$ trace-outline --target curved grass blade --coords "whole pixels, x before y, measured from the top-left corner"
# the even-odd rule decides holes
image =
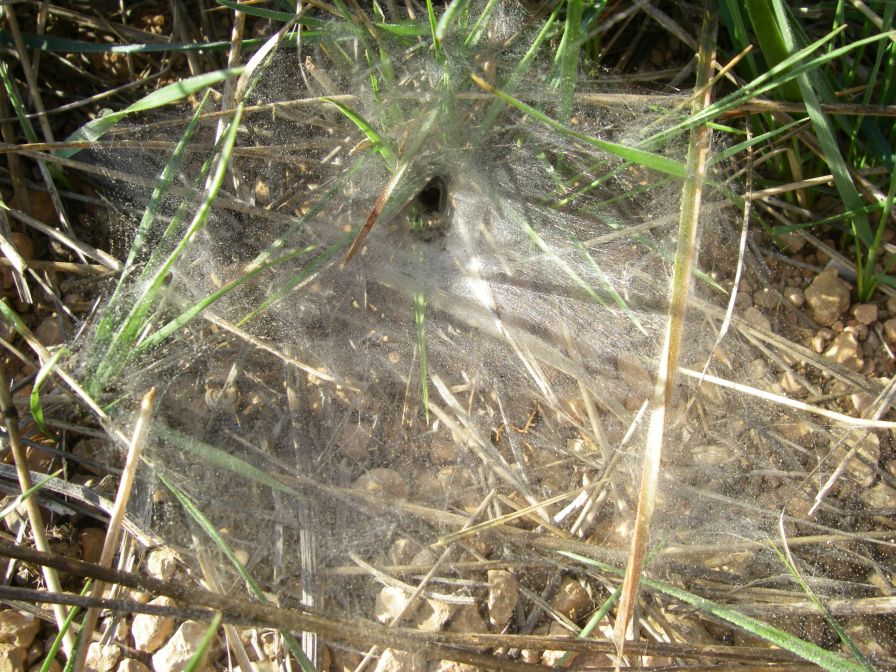
[[[256,482],[262,485],[300,500],[305,499],[302,494],[246,461],[225,452],[213,446],[181,433],[166,426],[157,423],[154,427],[161,437],[178,448],[189,452],[209,464],[220,467],[245,478]]]
[[[168,85],[151,93],[123,110],[106,114],[87,123],[66,138],[64,142],[91,142],[96,141],[123,119],[129,115],[172,104],[229,78],[240,75],[243,71],[243,67],[236,67],[190,77]],[[57,150],[58,155],[64,158],[69,158],[80,152],[80,148]]]
[[[395,171],[398,161],[396,154],[387,141],[362,117],[356,112],[347,106],[331,98],[324,98],[324,100],[334,105],[344,115],[354,123],[368,138],[371,142],[374,150],[380,154],[391,172]]]
[[[222,618],[221,612],[216,612],[208,626],[198,647],[189,660],[183,669],[183,672],[195,672],[203,662],[203,659],[221,622]]]
[[[309,246],[294,251],[272,260],[253,269],[227,284],[217,291],[197,302],[182,312],[174,319],[145,339],[141,341],[138,347],[140,351],[152,348],[194,319],[212,304],[225,296],[239,286],[252,279],[264,271],[314,250],[316,246]]]
[[[833,616],[830,611],[815,594],[798,570],[784,535],[783,518],[779,518],[779,522],[784,546],[783,552],[774,542],[769,542],[772,549],[785,566],[788,572],[804,592],[815,605],[827,623],[837,634],[842,644],[850,650],[853,656],[864,668],[868,672],[874,672],[874,669],[859,648]]]
[[[815,644],[804,640],[757,619],[740,613],[735,610],[676,587],[668,583],[644,577],[641,581],[642,585],[664,594],[733,625],[753,635],[789,651],[802,658],[818,665],[831,672],[866,672],[865,668]],[[624,575],[624,570],[603,563],[571,552],[558,551],[559,554],[588,566],[594,567],[604,572],[620,577]]]
[[[559,117],[564,123],[568,123],[572,113],[572,106],[579,62],[581,41],[580,33],[583,11],[583,6],[581,0],[568,0],[566,4],[566,13],[563,36],[555,56],[555,64],[557,68],[557,75],[554,81],[554,87],[559,91]]]
[[[62,470],[58,470],[46,476],[38,482],[34,484],[24,492],[15,497],[14,500],[0,511],[0,519],[4,518],[15,510],[16,508],[42,488],[45,484],[62,473]]]
[[[61,356],[68,354],[68,350],[62,347],[52,355],[50,359],[41,367],[35,379],[30,397],[30,407],[33,419],[41,431],[45,436],[52,437],[54,435],[45,424],[42,406],[40,402],[39,393],[40,388],[46,378],[52,371]]]
[[[159,473],[159,478],[163,483],[175,496],[187,512],[197,523],[227,558],[245,582],[250,591],[259,602],[270,603],[258,583],[236,556],[233,551],[211,522],[184,492]],[[291,652],[296,658],[305,672],[316,672],[315,667],[305,655],[295,638],[288,631],[279,631],[284,638]]]
[[[434,53],[437,61],[441,62],[444,61],[444,53],[442,49],[441,41],[437,32],[437,23],[433,6],[432,0],[426,0],[427,17],[429,22],[430,32],[432,37]]]
[[[444,11],[435,28],[433,33],[436,40],[440,43],[444,40],[447,33],[458,14],[466,8],[470,0],[453,0]],[[432,6],[429,2],[427,6]]]
[[[224,136],[216,167],[205,196],[183,236],[161,265],[154,272],[142,293],[136,299],[128,315],[123,321],[111,342],[92,382],[94,386],[102,387],[117,373],[132,354],[135,343],[146,326],[146,317],[153,306],[175,261],[181,256],[193,238],[203,227],[213,204],[221,188],[230,163],[243,108],[242,103],[235,108],[233,117]]]
[[[154,188],[138,227],[121,275],[97,328],[95,338],[98,343],[106,342],[113,330],[113,316],[118,315],[118,303],[125,286],[125,282],[138,256],[142,250],[148,234],[154,223],[158,209],[182,163],[187,147],[210,95],[207,91],[194,113],[187,128],[176,146],[174,151],[160,174],[158,183]],[[167,237],[174,227],[170,226],[162,238],[163,242]],[[164,244],[160,243],[157,249],[164,249]],[[147,263],[147,268],[153,266]],[[173,219],[172,224],[176,227]]]
[[[635,147],[602,140],[576,131],[553,119],[545,114],[508,94],[493,87],[477,75],[470,75],[474,82],[482,88],[527,115],[556,131],[607,152],[635,164],[677,177],[685,177],[686,173],[685,165],[679,161]]]

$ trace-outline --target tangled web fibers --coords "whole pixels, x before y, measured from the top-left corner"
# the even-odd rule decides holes
[[[521,562],[518,579],[536,594],[543,591],[556,559],[549,540],[588,541],[590,553],[623,565],[638,483],[643,416],[664,327],[681,189],[681,180],[622,159],[611,147],[638,147],[675,162],[683,161],[686,138],[650,140],[681,119],[663,101],[607,96],[604,104],[572,97],[553,60],[558,30],[502,3],[473,3],[447,27],[436,49],[427,23],[404,22],[390,33],[372,18],[376,40],[359,20],[330,19],[306,32],[301,49],[286,42],[255,76],[223,187],[201,227],[188,234],[188,225],[206,190],[202,162],[214,154],[216,120],[200,122],[144,243],[106,315],[115,328],[144,296],[156,253],[163,256],[185,241],[156,297],[145,309],[132,346],[109,358],[109,335],[100,328],[82,352],[84,374],[115,409],[127,409],[151,385],[160,389],[149,459],[155,471],[189,496],[235,548],[246,551],[252,575],[285,600],[311,600],[336,612],[371,617],[377,587],[365,572],[333,571],[355,561],[385,565],[427,562],[427,546],[462,527],[484,501],[490,502],[473,523],[563,495],[559,501],[467,542],[455,557]],[[796,451],[781,434],[792,418],[754,406],[740,395],[682,379],[673,410],[656,541],[681,547],[764,539],[775,526],[775,490],[789,483],[781,474],[814,459],[815,426]],[[708,359],[723,312],[720,287],[732,274],[732,242],[720,223],[704,221],[701,279],[696,280],[683,365],[700,370]],[[768,576],[772,554],[753,550],[733,565],[685,555],[654,561],[650,570],[750,581]],[[163,499],[148,520],[169,542],[190,545],[190,521],[173,498]],[[103,161],[148,177],[158,174],[169,155],[125,149],[100,156]],[[709,371],[735,380],[743,373],[748,344],[731,335],[717,351]],[[175,142],[182,138],[190,116],[127,129],[134,137]],[[570,133],[487,93],[470,78],[474,74],[562,124]],[[151,340],[162,326],[200,302],[203,309],[164,338]],[[480,594],[475,584],[445,588],[468,601]],[[743,492],[771,491],[767,502],[744,500]],[[600,87],[600,77],[587,80],[590,93]]]

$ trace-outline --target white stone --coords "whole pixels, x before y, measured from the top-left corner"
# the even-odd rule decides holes
[[[154,672],[181,672],[200,647],[207,629],[209,625],[193,621],[186,621],[160,650],[152,658]],[[216,637],[206,651],[203,657],[204,661],[208,660],[210,652],[214,655],[219,645]],[[207,662],[200,663],[199,669],[204,670],[209,669]]]
[[[144,566],[146,573],[153,578],[163,581],[169,581],[173,576],[177,567],[177,557],[175,552],[171,549],[167,547],[157,547],[148,552]]]
[[[806,289],[804,294],[811,310],[813,319],[824,326],[829,326],[848,308],[850,300],[850,285],[840,280],[836,267],[828,267],[814,279],[810,286]]]
[[[859,371],[863,367],[864,362],[859,344],[854,334],[848,331],[844,331],[837,335],[831,344],[829,348],[825,351],[824,356],[833,361],[856,371]]]
[[[378,594],[376,599],[374,613],[375,618],[380,622],[385,624],[390,622],[400,614],[402,613],[409,603],[410,594],[398,587],[394,586],[385,586]],[[406,616],[413,615],[409,612]]]
[[[13,644],[17,647],[28,648],[34,640],[41,627],[40,621],[36,616],[12,609],[8,609],[0,612],[0,642]]]
[[[513,574],[505,570],[489,570],[487,577],[489,588],[487,605],[490,623],[497,628],[502,628],[508,624],[514,613],[518,600],[519,594],[517,582]]]
[[[136,649],[152,653],[156,651],[162,646],[172,633],[174,629],[174,621],[173,617],[167,617],[141,613],[134,617],[131,630]],[[162,596],[149,601],[150,605],[171,606],[175,603],[170,597]]]
[[[89,645],[84,669],[88,672],[110,672],[115,669],[121,657],[121,651],[117,645],[103,645],[99,642],[93,642]]]
[[[127,658],[120,662],[115,672],[149,672],[149,668],[141,662],[135,659]]]

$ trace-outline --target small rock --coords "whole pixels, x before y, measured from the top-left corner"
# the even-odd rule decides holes
[[[862,491],[858,496],[869,509],[892,509],[894,501],[896,501],[896,492],[886,483],[881,481],[873,486]]]
[[[426,668],[423,660],[408,653],[387,649],[382,654],[373,672],[423,672]]]
[[[388,561],[394,565],[404,565],[409,564],[414,555],[419,548],[419,544],[405,537],[399,537],[393,543],[388,553]]]
[[[62,666],[55,657],[52,661],[51,659],[47,672],[62,672]],[[41,672],[44,663],[43,659],[33,664],[28,670],[28,672]]]
[[[486,633],[489,631],[487,625],[480,615],[475,605],[461,605],[456,611],[448,626],[448,631],[452,632],[469,633]]]
[[[783,293],[786,300],[796,307],[802,307],[806,301],[803,293],[798,287],[786,287]]]
[[[408,492],[408,485],[404,478],[395,470],[384,468],[376,468],[370,470],[360,477],[353,483],[352,488],[357,490],[361,490],[373,495],[377,495],[385,493],[397,497],[403,498],[407,496]]]
[[[150,577],[163,581],[168,581],[173,577],[177,567],[177,555],[173,549],[166,547],[156,547],[149,551],[145,559],[144,569]]]
[[[779,238],[786,247],[787,251],[791,254],[795,254],[802,250],[805,246],[807,241],[804,237],[795,232],[789,232],[779,235]]]
[[[115,672],[149,672],[149,668],[141,662],[135,659],[127,658],[120,662]]]
[[[150,653],[157,651],[165,642],[174,630],[174,618],[141,613],[136,615],[133,620],[131,631],[136,649]],[[161,596],[150,601],[150,605],[174,606],[174,600],[166,596]]]
[[[54,314],[40,322],[34,330],[34,335],[43,345],[48,347],[60,344],[63,340],[63,332],[61,327],[59,318]]]
[[[542,659],[543,664],[555,668],[561,665],[563,660],[566,659],[568,664],[577,654],[567,655],[567,652],[563,650],[545,650]],[[551,623],[549,634],[550,637],[569,637],[572,635],[566,627],[556,621]]]
[[[40,629],[40,621],[36,616],[12,609],[8,609],[0,612],[0,642],[13,644],[14,646],[26,649],[31,645]]]
[[[518,601],[519,594],[517,582],[513,574],[505,570],[488,570],[488,576],[489,591],[487,604],[489,616],[489,620],[493,626],[500,629],[507,625],[512,617]]]
[[[850,400],[854,408],[860,415],[870,408],[874,402],[874,396],[871,395],[865,392],[857,392],[850,395]]]
[[[481,668],[468,664],[447,660],[441,660],[435,670],[435,672],[478,672]]]
[[[811,310],[813,319],[821,325],[831,325],[846,309],[849,305],[850,297],[850,286],[840,279],[836,268],[832,266],[827,268],[815,278],[804,294]]]
[[[385,586],[378,594],[376,599],[374,613],[375,618],[380,622],[386,624],[390,622],[405,610],[410,601],[410,594],[398,587],[394,586]],[[414,612],[410,612],[405,615],[410,617]]]
[[[771,324],[769,319],[756,307],[749,307],[743,314],[742,319],[751,326],[764,331],[771,331]]]
[[[755,291],[752,295],[753,305],[771,310],[777,308],[780,302],[780,297],[778,293],[770,288],[766,287]]]
[[[896,317],[884,321],[886,322],[883,323],[884,333],[886,338],[888,342],[892,344],[896,344]]]
[[[0,645],[0,672],[24,672],[27,658],[27,649],[8,642],[2,642]]]
[[[792,371],[788,370],[781,376],[780,383],[781,389],[786,393],[790,395],[795,395],[803,393],[805,390],[803,386]]]
[[[824,356],[833,361],[856,371],[860,370],[864,363],[859,344],[854,334],[848,331],[844,331],[836,336],[829,348],[825,351]]]
[[[822,353],[826,348],[828,344],[835,336],[834,332],[830,329],[826,328],[821,328],[812,336],[812,348],[818,353]]]
[[[89,646],[84,668],[88,672],[111,672],[116,666],[121,656],[121,651],[117,645],[103,645],[99,642],[92,642]]]
[[[577,620],[592,607],[591,597],[579,581],[571,577],[565,577],[551,601],[551,606],[559,613],[573,621]]]
[[[650,375],[635,356],[628,354],[619,354],[616,359],[616,368],[622,379],[627,393],[625,405],[628,410],[637,410],[652,391],[652,381]]]
[[[856,320],[860,323],[867,326],[877,321],[878,317],[878,306],[875,304],[864,303],[853,306],[852,313]]]
[[[105,539],[105,532],[98,528],[87,528],[80,531],[78,536],[82,554],[81,559],[85,562],[93,564],[98,563],[101,555]]]
[[[425,632],[436,632],[441,631],[450,618],[453,616],[455,609],[454,605],[438,600],[427,599],[424,604],[417,612],[416,628]]]
[[[152,657],[153,669],[157,672],[180,672],[200,647],[208,625],[194,621],[185,621],[171,639]],[[213,657],[218,647],[218,642],[216,637],[206,650],[203,657],[204,661],[208,660],[210,651]],[[200,664],[199,669],[209,669],[209,665],[204,662]]]
[[[888,296],[886,305],[888,313],[892,316],[896,316],[896,296]]]
[[[434,440],[430,450],[430,457],[433,463],[437,465],[447,465],[456,463],[460,457],[460,451],[457,443],[448,436],[443,438]]]

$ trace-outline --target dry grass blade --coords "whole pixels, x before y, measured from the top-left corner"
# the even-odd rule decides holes
[[[139,414],[130,443],[125,466],[119,484],[114,507],[111,515],[99,561],[100,567],[110,567],[121,536],[122,524],[135,478],[154,405],[156,391],[154,387],[147,392],[142,401]],[[99,609],[89,608],[82,622],[81,639],[82,645],[79,647],[73,664],[75,670],[82,670],[87,657],[89,647],[83,644],[91,639],[99,616]],[[98,581],[91,586],[90,597],[97,598],[101,596],[105,587],[102,582]]]
[[[710,130],[703,124],[691,132],[687,160],[687,175],[685,179],[672,286],[672,295],[657,376],[651,401],[649,422],[635,524],[632,534],[631,550],[619,602],[613,633],[618,656],[617,665],[621,665],[628,629],[636,604],[640,579],[647,553],[649,529],[655,506],[661,457],[666,427],[666,414],[672,399],[673,382],[678,365],[698,236],[701,199],[710,145]],[[698,113],[710,104],[712,89],[704,85],[711,79],[715,50],[717,14],[708,8],[704,13],[695,89],[704,93],[694,104],[693,111]]]
[[[21,444],[18,425],[19,415],[10,392],[5,365],[0,360],[0,411],[7,434],[10,450],[13,456],[20,487],[22,494],[32,489],[32,482],[25,453]],[[24,501],[35,545],[40,552],[49,552],[49,546],[41,513],[36,498],[29,497]],[[43,574],[48,590],[61,593],[62,589],[58,573],[53,569],[46,567]],[[60,631],[68,616],[68,611],[63,605],[55,605],[53,609]],[[66,653],[70,653],[74,645],[74,636],[69,632],[63,642]]]

